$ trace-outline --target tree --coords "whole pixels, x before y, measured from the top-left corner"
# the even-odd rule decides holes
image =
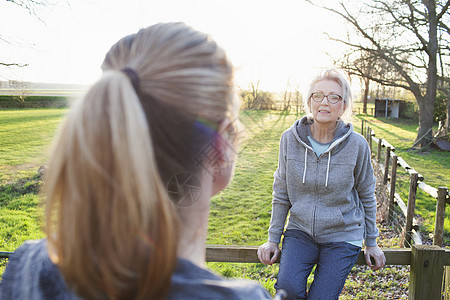
[[[334,64],[340,68],[345,71],[350,75],[356,75],[360,77],[363,89],[363,114],[367,114],[367,105],[370,88],[370,78],[372,77],[375,70],[375,65],[376,61],[369,52],[361,50],[350,50],[349,52],[345,53],[343,57],[336,61],[335,59]]]
[[[252,81],[250,84],[250,90],[241,90],[241,97],[244,102],[244,106],[246,109],[250,109],[265,110],[273,108],[274,102],[272,94],[268,92],[262,91],[259,87],[259,81],[257,81],[255,85]]]
[[[283,104],[283,110],[289,111],[291,107],[291,103],[292,95],[291,86],[289,80],[288,80],[286,89],[285,90],[283,94],[283,100],[282,98]]]
[[[18,101],[19,107],[24,107],[25,105],[25,100],[26,98],[29,94],[29,84],[26,82],[19,81],[13,80],[9,80],[8,85],[9,83],[9,86],[14,88],[16,94],[15,94],[14,98],[17,103]]]
[[[312,0],[305,0],[312,4],[318,6],[342,17],[351,25],[358,39],[350,38],[346,39],[330,38],[336,41],[343,43],[353,49],[367,53],[376,61],[379,66],[381,61],[390,69],[381,77],[382,72],[376,72],[372,74],[364,74],[355,68],[355,75],[365,76],[369,79],[384,85],[403,88],[412,92],[419,107],[419,128],[416,141],[421,141],[418,145],[427,145],[432,136],[433,115],[436,96],[438,78],[442,76],[443,65],[447,65],[448,56],[442,55],[437,59],[438,53],[450,53],[450,48],[446,42],[450,36],[450,30],[447,24],[450,16],[449,12],[450,0],[372,0],[352,2],[351,9],[340,0],[338,8],[331,8]],[[438,64],[442,66],[439,72]]]

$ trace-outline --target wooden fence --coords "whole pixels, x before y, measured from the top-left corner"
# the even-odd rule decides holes
[[[449,192],[447,187],[434,188],[424,182],[424,177],[410,166],[399,156],[395,154],[395,147],[384,139],[375,137],[375,132],[368,126],[366,126],[366,121],[362,119],[361,128],[361,134],[367,139],[371,152],[373,143],[377,144],[376,161],[383,164],[384,169],[383,184],[387,185],[389,193],[389,200],[387,218],[391,220],[395,204],[397,204],[403,213],[406,219],[405,225],[403,229],[402,242],[406,248],[414,242],[416,244],[422,244],[418,230],[418,226],[415,217],[415,205],[417,188],[419,188],[429,195],[436,199],[436,210],[435,227],[433,237],[433,245],[442,246],[443,244],[445,210],[446,204],[450,203]],[[410,179],[407,206],[396,191],[397,171],[397,166],[401,166],[409,175]],[[382,162],[382,154],[384,148],[384,162]]]
[[[383,165],[383,184],[387,186],[389,194],[388,199],[388,207],[387,218],[390,222],[394,216],[393,210],[396,203],[406,218],[402,234],[402,243],[404,247],[408,247],[412,245],[413,249],[419,247],[422,243],[418,230],[419,230],[415,217],[415,205],[417,189],[418,187],[436,200],[436,206],[435,227],[433,235],[433,246],[442,248],[444,239],[444,225],[446,204],[450,203],[449,194],[449,189],[445,187],[434,188],[424,182],[424,177],[415,170],[402,158],[395,153],[395,147],[384,139],[375,137],[375,133],[370,126],[366,126],[367,120],[361,120],[361,133],[368,141],[371,152],[373,151],[373,143],[377,145],[376,161]],[[407,206],[396,191],[397,171],[397,166],[401,166],[409,175],[409,188]],[[439,276],[443,281],[442,288],[445,299],[450,299],[450,269],[446,263],[443,271],[438,265],[434,276],[438,276],[438,273],[445,274]],[[416,289],[414,280],[417,280],[414,269],[419,262],[414,262],[414,257],[411,263],[410,292],[409,299],[442,299],[442,295],[438,298],[438,286],[435,287],[436,291],[435,297],[427,297],[426,294],[421,294],[424,298],[414,298],[416,294],[412,289]],[[382,154],[384,148],[384,163],[382,160]]]
[[[450,266],[450,251],[435,245],[413,245],[412,248],[397,248],[383,249],[386,257],[386,265],[410,265],[409,299],[424,300],[422,299],[435,300],[442,299],[442,284],[443,280],[444,266]],[[241,246],[219,245],[208,245],[206,251],[206,262],[213,262],[238,263],[259,263],[257,256],[257,246]],[[361,265],[366,265],[364,255],[361,251],[356,264]],[[7,258],[13,253],[9,252],[0,252],[0,258]]]

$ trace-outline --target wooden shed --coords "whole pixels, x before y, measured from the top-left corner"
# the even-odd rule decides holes
[[[406,101],[395,99],[384,98],[382,99],[375,99],[375,106],[374,117],[382,117],[399,118],[403,116],[402,112],[406,107]]]

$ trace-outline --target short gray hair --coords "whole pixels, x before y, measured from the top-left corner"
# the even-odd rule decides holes
[[[312,79],[308,87],[305,97],[303,97],[305,111],[309,114],[311,114],[310,98],[314,88],[315,84],[321,81],[325,80],[329,80],[337,82],[341,86],[342,90],[342,101],[344,101],[345,107],[344,112],[342,118],[347,121],[351,115],[353,102],[351,92],[349,81],[342,71],[335,68],[330,68],[324,70]]]

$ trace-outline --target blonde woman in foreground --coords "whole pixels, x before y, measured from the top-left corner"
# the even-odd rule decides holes
[[[238,103],[234,88],[232,67],[223,50],[207,36],[181,23],[156,24],[119,40],[108,52],[102,65],[103,75],[71,109],[59,132],[50,159],[45,185],[47,239],[24,243],[11,258],[0,286],[0,299],[19,299],[270,299],[269,294],[257,284],[250,281],[222,279],[205,268],[205,248],[210,198],[226,187],[234,170],[236,126]]]

